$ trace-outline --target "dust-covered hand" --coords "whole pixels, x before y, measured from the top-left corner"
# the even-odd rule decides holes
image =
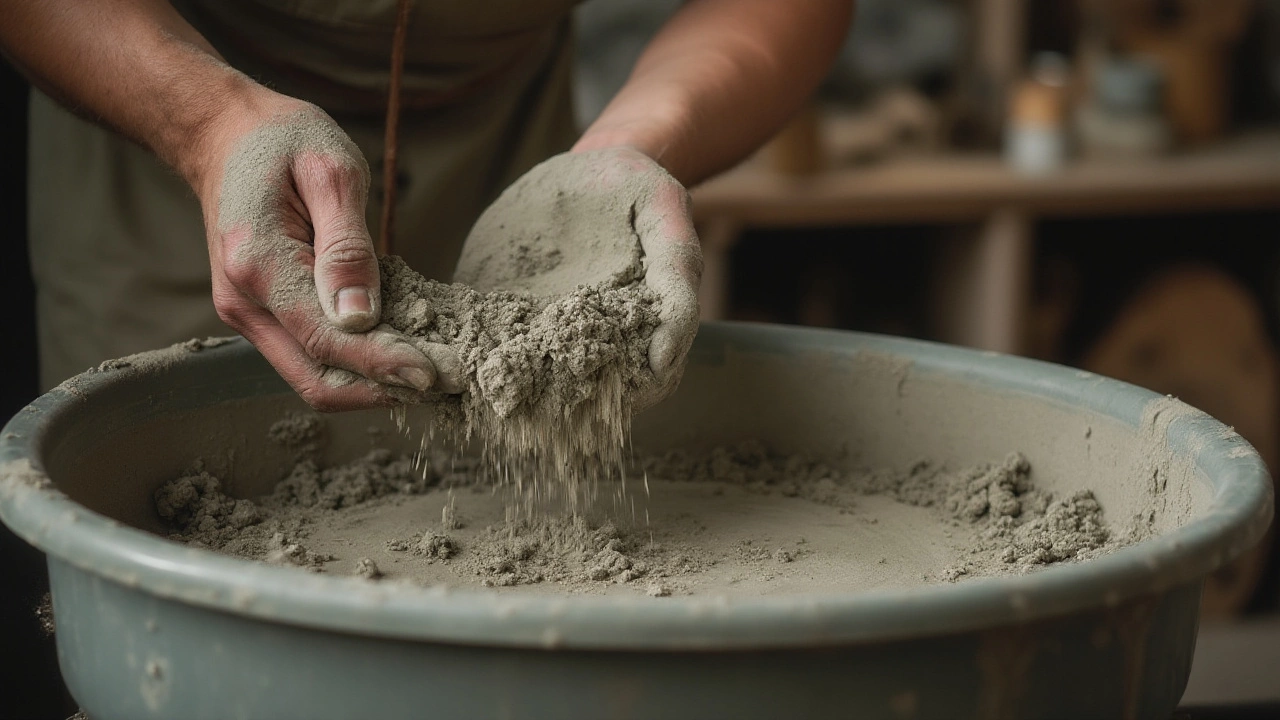
[[[648,156],[629,148],[610,148],[583,152],[600,163],[606,193],[620,185],[641,185],[645,191],[635,206],[633,226],[644,252],[644,282],[658,295],[660,324],[650,343],[649,360],[656,382],[636,400],[637,409],[643,409],[663,400],[674,391],[682,375],[688,353],[698,329],[699,319],[698,291],[703,267],[701,249],[692,218],[689,195],[685,187]]]
[[[697,292],[702,270],[702,259],[686,189],[653,159],[633,148],[620,146],[560,154],[546,161],[522,176],[482,215],[466,241],[454,279],[482,290],[512,290],[541,295],[566,294],[579,285],[633,279],[638,273],[657,298],[658,325],[650,343],[648,357],[652,377],[632,400],[637,411],[667,398],[679,382],[699,321]]]
[[[257,112],[240,114],[216,133],[209,149],[207,181],[196,187],[204,212],[212,273],[213,301],[221,319],[252,342],[308,404],[319,410],[335,411],[417,401],[428,391],[457,386],[459,378],[441,377],[442,368],[459,368],[450,348],[418,342],[379,324],[381,309],[379,266],[364,216],[369,183],[369,167],[356,146],[328,115],[312,105],[276,95]]]

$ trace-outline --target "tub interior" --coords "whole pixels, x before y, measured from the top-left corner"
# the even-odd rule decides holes
[[[1177,462],[1143,427],[1024,384],[994,382],[923,352],[891,352],[846,341],[838,349],[822,344],[784,348],[700,338],[678,391],[665,402],[635,418],[633,442],[638,452],[707,448],[748,439],[761,440],[779,451],[808,453],[839,465],[902,468],[922,459],[958,466],[998,460],[1016,450],[1030,459],[1036,484],[1059,495],[1086,488],[1095,491],[1112,526],[1123,525],[1140,512],[1154,510],[1154,530],[1167,533],[1205,512],[1213,494],[1212,484],[1192,462]],[[267,441],[268,428],[287,413],[307,409],[255,352],[222,352],[90,387],[74,411],[58,416],[41,449],[43,464],[54,482],[75,501],[118,521],[155,532],[164,531],[151,501],[155,488],[202,462],[240,498],[264,494],[286,474],[294,459],[292,452]],[[417,449],[430,409],[421,407],[409,411],[409,434],[398,433],[388,409],[324,416],[329,438],[325,462],[352,460],[375,446],[410,451]],[[1159,484],[1153,482],[1153,458],[1162,454]]]

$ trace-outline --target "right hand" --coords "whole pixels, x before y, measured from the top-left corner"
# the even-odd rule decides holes
[[[311,105],[261,88],[249,109],[211,130],[202,149],[205,171],[195,187],[203,208],[212,273],[213,300],[219,317],[253,344],[309,405],[320,411],[338,411],[421,401],[428,391],[456,391],[461,387],[460,364],[452,349],[404,336],[379,323],[381,312],[379,265],[364,216],[369,184],[369,167],[357,147],[327,114]]]

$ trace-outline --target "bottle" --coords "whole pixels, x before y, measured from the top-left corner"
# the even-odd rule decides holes
[[[1065,59],[1057,53],[1040,53],[1034,58],[1030,75],[1017,84],[1011,94],[1008,118],[1005,131],[1005,157],[1007,162],[1018,171],[1030,174],[1045,174],[1054,172],[1065,164],[1068,154],[1066,91],[1069,68]]]

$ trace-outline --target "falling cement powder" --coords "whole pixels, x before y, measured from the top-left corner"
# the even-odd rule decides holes
[[[455,348],[461,361],[466,384],[464,393],[434,398],[437,428],[466,439],[479,438],[487,449],[487,459],[518,483],[554,476],[564,483],[531,489],[545,496],[561,490],[572,504],[591,488],[590,480],[621,468],[632,415],[631,395],[653,378],[648,366],[649,342],[658,323],[652,294],[634,274],[614,284],[577,287],[562,297],[546,298],[501,291],[482,293],[462,284],[447,284],[425,279],[394,257],[383,258],[384,320],[401,332]]]
[[[1020,455],[955,471],[922,461],[904,471],[843,469],[805,456],[774,453],[761,443],[749,442],[698,453],[675,452],[643,458],[634,470],[649,492],[633,487],[627,498],[638,506],[604,514],[522,516],[511,512],[477,460],[440,452],[419,462],[378,449],[351,463],[321,468],[311,455],[324,439],[306,435],[307,416],[296,416],[273,427],[272,438],[302,450],[302,458],[268,496],[252,500],[231,498],[201,465],[157,490],[156,507],[177,540],[246,558],[385,581],[430,585],[516,587],[533,592],[678,594],[699,593],[766,594],[904,586],[997,574],[1026,572],[1052,564],[1090,559],[1131,542],[1135,538],[1104,523],[1102,508],[1088,491],[1060,498],[1034,486],[1030,464]]]
[[[395,256],[382,259],[383,322],[418,341],[451,347],[461,361],[461,394],[433,398],[438,431],[482,442],[488,463],[539,501],[561,495],[572,508],[589,503],[597,480],[617,477],[624,465],[624,448],[638,399],[652,395],[659,381],[650,367],[651,342],[659,325],[663,298],[646,283],[646,258],[635,224],[637,210],[649,192],[644,177],[615,179],[616,188],[594,178],[602,164],[584,155],[561,155],[533,169],[507,190],[476,223],[465,244],[454,285],[425,279]]]

